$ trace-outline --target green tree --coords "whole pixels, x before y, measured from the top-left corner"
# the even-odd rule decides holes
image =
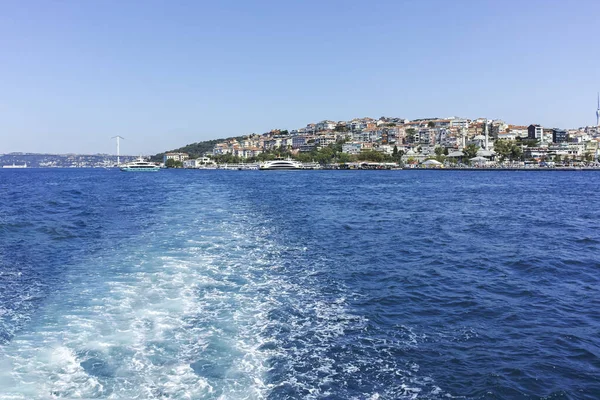
[[[435,160],[439,162],[444,162],[446,158],[444,154],[445,147],[437,146],[434,151],[436,155]]]
[[[512,146],[510,156],[511,160],[522,160],[524,156],[523,153],[522,147],[516,143]]]
[[[495,141],[494,146],[494,151],[499,155],[500,159],[501,162],[510,157],[512,153],[513,142],[512,144],[510,141],[500,139]]]
[[[340,163],[347,163],[352,161],[352,157],[349,154],[345,153],[341,153],[337,155],[339,156],[338,157],[337,161]]]
[[[521,144],[527,147],[537,147],[539,143],[539,140],[535,139],[522,139],[521,142]]]
[[[166,167],[169,168],[181,168],[183,167],[183,163],[181,161],[177,161],[173,159],[168,159],[165,164]]]
[[[402,163],[402,157],[404,156],[404,152],[403,150],[399,150],[395,144],[392,155],[392,159],[393,161],[398,163]]]
[[[201,156],[206,153],[211,152],[216,144],[228,140],[242,140],[245,136],[240,136],[224,139],[219,139],[211,140],[189,144],[183,147],[171,150],[168,152],[183,152],[187,153],[191,156]],[[162,162],[165,153],[158,153],[150,158],[151,161],[158,162]]]
[[[435,127],[435,123],[433,121],[429,121],[427,125],[429,129],[430,128],[434,128]]]
[[[465,156],[466,159],[470,159],[476,157],[479,146],[476,146],[478,145],[472,143],[463,148],[462,151]]]
[[[403,157],[405,153],[404,150],[399,150],[398,155],[397,161],[398,163],[402,163],[402,157]]]
[[[386,159],[385,158],[384,154],[380,152],[372,150],[362,152],[358,155],[358,159],[362,161],[382,162]]]
[[[179,165],[182,165],[181,161],[177,161],[173,159],[168,159],[165,164],[166,167],[169,168],[177,168],[181,166]]]

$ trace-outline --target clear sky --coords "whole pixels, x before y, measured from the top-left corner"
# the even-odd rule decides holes
[[[576,127],[595,124],[596,93],[600,88],[600,0],[479,0],[299,1],[103,0],[43,1],[7,0],[0,2],[0,153],[17,151],[44,152],[115,153],[114,134],[127,138],[120,144],[123,154],[151,154],[207,139],[268,131],[273,128],[292,129],[325,119],[342,120],[360,117],[396,116],[410,119],[454,116],[499,118],[514,124],[539,123],[549,127]]]

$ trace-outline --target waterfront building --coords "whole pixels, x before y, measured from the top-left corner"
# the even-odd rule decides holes
[[[491,136],[495,139],[498,139],[498,137],[500,133],[504,133],[508,127],[508,126],[504,121],[500,120],[492,120],[490,126],[490,132]]]
[[[207,165],[213,165],[215,164],[213,160],[207,157],[200,157],[196,159],[188,159],[183,161],[183,166],[184,168],[193,169],[201,168],[206,166]]]
[[[526,126],[508,125],[508,132],[515,135],[515,137],[523,138],[527,138],[528,136],[528,127]]]
[[[165,163],[166,165],[167,160],[172,159],[176,161],[182,162],[190,158],[188,153],[171,152],[169,153],[165,153],[163,157],[163,163]]]
[[[541,159],[545,158],[548,155],[549,151],[548,147],[527,147],[524,149],[524,153],[526,158]]]
[[[561,129],[556,128],[552,129],[552,142],[555,143],[560,143],[567,142],[568,140],[568,134],[566,130],[562,129]]]
[[[320,132],[321,131],[333,130],[336,126],[338,124],[334,122],[329,120],[323,120],[325,121],[318,122],[315,126],[316,131]]]
[[[392,146],[388,144],[383,144],[373,148],[373,150],[375,150],[388,155],[392,155],[394,146]]]
[[[305,129],[305,133],[310,133],[312,134],[316,132],[316,124],[310,123],[312,124],[308,124]]]
[[[309,143],[302,145],[298,148],[299,152],[310,152],[314,150],[315,148],[315,143]]]
[[[321,135],[315,138],[315,143],[317,146],[324,147],[330,144],[334,144],[336,143],[336,139],[335,135]]]
[[[294,136],[292,139],[292,149],[298,149],[302,146],[307,144],[307,141],[309,137],[307,136],[301,135],[303,136]]]
[[[347,154],[354,155],[360,154],[361,150],[362,147],[360,143],[356,143],[352,142],[353,143],[344,143],[342,146],[342,152]]]
[[[431,128],[422,128],[418,130],[418,143],[428,145],[435,144],[435,142],[436,130]]]
[[[452,118],[450,121],[450,127],[452,128],[456,128],[461,129],[463,128],[468,129],[469,127],[469,120],[465,119],[457,118]]]
[[[539,140],[543,140],[543,127],[539,125],[533,125],[533,124],[528,126],[528,139],[532,139],[531,140],[535,139]]]
[[[568,153],[571,158],[581,158],[583,155],[585,151],[585,147],[586,147],[584,143],[568,143]]]
[[[441,119],[434,121],[434,127],[437,128],[450,128],[452,125],[452,121],[449,119]]]
[[[509,132],[499,133],[497,137],[497,139],[504,140],[514,140],[517,138],[517,134],[515,132],[511,131]]]
[[[450,129],[446,128],[439,128],[441,129],[437,129],[435,143],[437,144],[441,144],[442,146],[453,145],[454,139],[455,141],[454,135],[452,135]]]

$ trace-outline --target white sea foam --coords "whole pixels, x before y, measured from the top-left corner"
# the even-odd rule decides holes
[[[72,270],[60,292],[52,296],[40,311],[40,318],[1,350],[0,398],[44,399],[49,398],[113,398],[117,399],[180,398],[263,398],[269,386],[264,383],[266,354],[259,350],[263,340],[259,334],[270,306],[252,287],[267,287],[269,276],[260,271],[263,267],[261,251],[256,248],[254,240],[242,226],[236,226],[228,224],[204,226],[199,222],[176,231],[174,241],[168,238],[174,231],[164,231],[164,236],[142,237],[112,254],[103,254],[101,258],[84,260],[78,269]],[[190,239],[183,241],[177,237],[183,235]],[[203,228],[209,229],[208,235],[203,235]]]
[[[344,336],[349,332],[362,332],[369,321],[352,313],[347,306],[348,293],[342,288],[325,295],[319,285],[317,273],[327,259],[313,260],[306,265],[308,248],[302,243],[297,248],[276,239],[278,233],[248,209],[233,213],[228,209],[204,207],[200,204],[167,211],[157,228],[93,258],[85,259],[66,274],[63,285],[47,301],[29,327],[0,351],[0,399],[95,398],[124,399],[249,399],[278,398],[277,391],[285,388],[313,399],[333,395],[368,368],[378,368],[377,373],[396,379],[388,388],[374,387],[356,398],[417,398],[427,386],[432,394],[442,393],[433,383],[417,376],[420,367],[414,363],[403,367],[368,355],[345,354]],[[407,339],[402,343],[384,345],[385,350],[396,346],[417,346],[419,338],[407,327]],[[364,334],[365,343],[374,348],[379,344]],[[206,196],[204,200],[217,205],[221,200]],[[330,354],[336,347],[343,357]]]

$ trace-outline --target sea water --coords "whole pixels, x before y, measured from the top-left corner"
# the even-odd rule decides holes
[[[157,173],[125,174],[115,170],[27,170],[0,170],[0,399],[423,399],[600,398],[600,208],[598,204],[600,172],[395,171],[161,171]]]

